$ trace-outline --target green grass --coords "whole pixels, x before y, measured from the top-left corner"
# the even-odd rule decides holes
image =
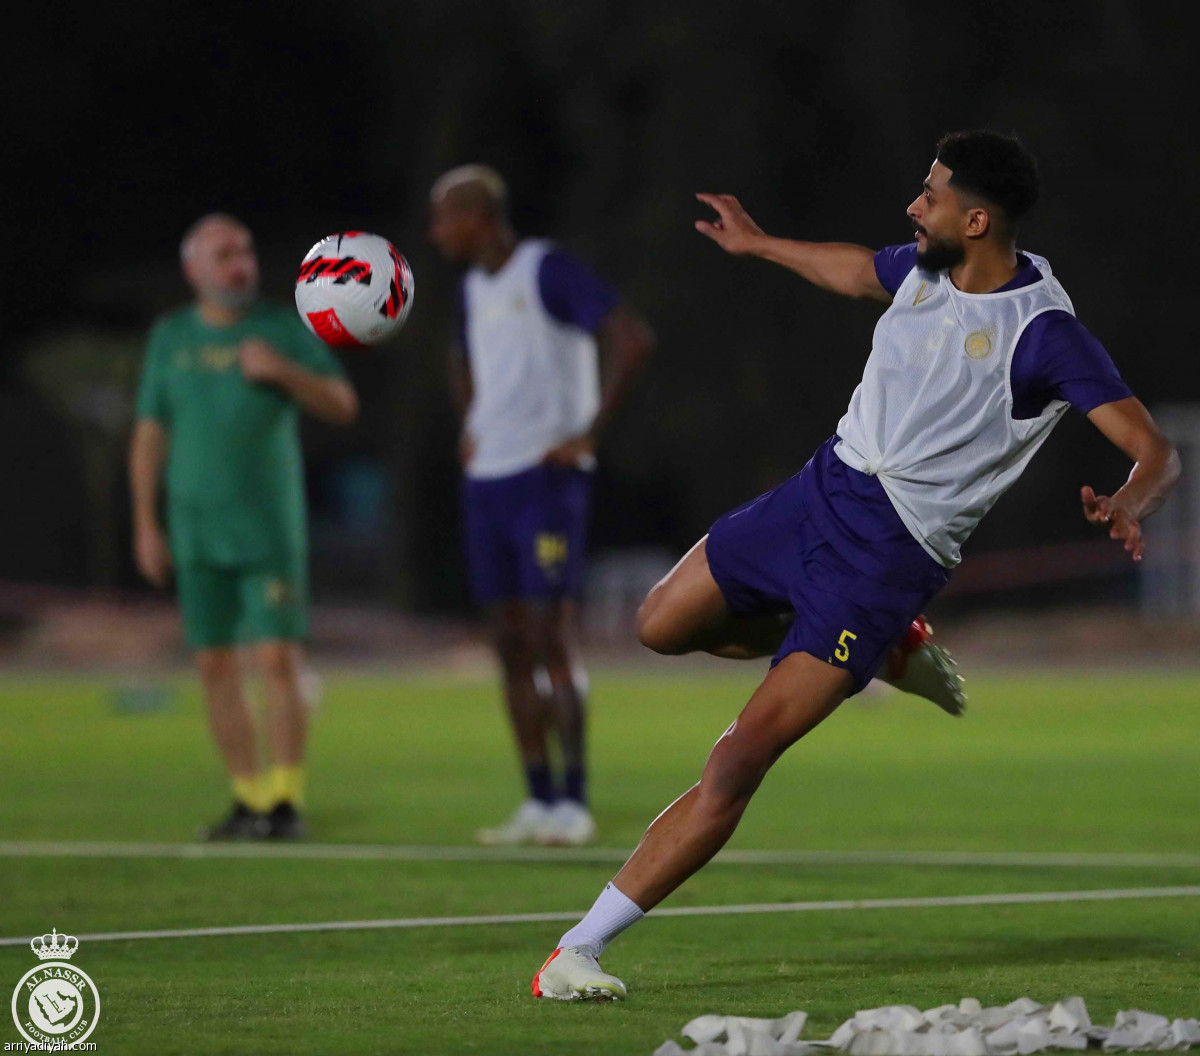
[[[902,1001],[927,1007],[972,994],[987,1003],[1082,994],[1097,1021],[1134,1006],[1178,1017],[1200,1014],[1200,914],[1195,899],[663,919],[647,921],[616,942],[604,961],[630,984],[631,1000],[616,1007],[533,1002],[528,980],[564,928],[556,923],[83,944],[77,960],[102,989],[103,1019],[91,1039],[109,1053],[649,1053],[693,1016],[710,1011],[775,1016],[797,1007],[810,1011],[809,1037],[824,1036],[857,1009]],[[1200,684],[1189,677],[1103,674],[972,679],[971,714],[954,722],[926,703],[897,695],[856,698],[779,763],[750,809],[733,847],[848,850],[1195,851],[1200,847],[1196,784]],[[0,857],[0,936],[34,935],[54,926],[74,933],[219,925],[585,909],[614,868],[597,864]],[[226,788],[208,742],[195,684],[180,679],[172,710],[121,715],[103,679],[10,678],[0,683],[0,840],[186,841],[225,805]],[[469,678],[332,676],[313,732],[310,828],[314,842],[459,845],[508,810],[519,796],[516,767],[494,684]],[[754,686],[758,667],[719,668],[663,661],[661,675],[599,674],[594,679],[593,796],[605,846],[631,847],[653,815],[695,779],[707,751]],[[687,883],[669,906],[1198,884],[1200,869],[877,866],[714,866]],[[9,987],[35,962],[27,948],[0,948],[0,986]],[[6,1015],[0,1041],[18,1039]]]

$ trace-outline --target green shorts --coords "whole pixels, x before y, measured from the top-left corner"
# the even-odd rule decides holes
[[[298,558],[274,563],[268,566],[231,567],[200,563],[184,563],[176,568],[176,577],[186,643],[193,648],[208,648],[271,640],[300,640],[308,636],[309,604],[306,559]]]

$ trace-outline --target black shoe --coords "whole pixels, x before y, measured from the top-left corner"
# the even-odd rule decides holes
[[[265,816],[251,809],[244,803],[239,800],[235,800],[232,808],[226,817],[217,823],[202,831],[202,838],[208,842],[252,839],[261,835]]]
[[[299,839],[305,836],[305,824],[302,816],[293,804],[285,801],[278,804],[264,816],[264,836],[269,839]]]

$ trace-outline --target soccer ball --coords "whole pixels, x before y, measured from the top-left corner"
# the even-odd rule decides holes
[[[359,231],[346,231],[326,237],[311,248],[301,263],[295,286],[295,300],[300,316],[311,331],[329,345],[355,347],[377,344],[399,329],[410,311],[414,294],[413,274],[405,258],[385,239],[377,235]]]

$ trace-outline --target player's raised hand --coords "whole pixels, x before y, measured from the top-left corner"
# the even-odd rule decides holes
[[[548,450],[543,457],[542,463],[567,468],[578,466],[582,460],[586,460],[594,455],[596,444],[594,438],[586,434],[579,436],[573,437]]]
[[[240,363],[243,374],[248,381],[267,383],[277,383],[287,369],[287,361],[266,341],[256,338],[251,338],[242,342],[239,349]]]
[[[1109,537],[1123,543],[1124,549],[1131,554],[1135,561],[1143,560],[1144,540],[1139,521],[1109,496],[1097,496],[1091,486],[1083,486],[1081,490],[1081,499],[1085,518],[1091,523],[1109,527]]]
[[[695,198],[711,207],[717,214],[716,220],[699,220],[695,222],[695,229],[713,240],[726,251],[734,255],[742,255],[754,252],[758,241],[764,234],[733,195],[723,194],[697,193]]]

